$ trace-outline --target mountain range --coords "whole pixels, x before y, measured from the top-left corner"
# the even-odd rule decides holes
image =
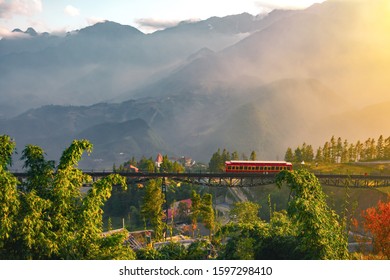
[[[387,122],[390,116],[390,100],[388,96],[390,67],[390,23],[385,20],[390,14],[386,1],[345,1],[329,0],[300,11],[276,10],[266,15],[241,14],[195,22],[183,22],[176,26],[150,34],[145,34],[133,27],[110,22],[99,23],[61,36],[46,33],[40,34],[31,28],[25,31],[14,29],[20,36],[0,39],[0,133],[10,134],[17,141],[19,151],[27,144],[35,144],[44,148],[50,158],[57,159],[63,149],[75,138],[88,138],[95,146],[94,152],[80,164],[86,168],[110,168],[114,163],[119,164],[134,156],[155,156],[158,152],[177,156],[184,155],[205,163],[218,148],[249,154],[254,149],[260,159],[283,159],[285,150],[303,143],[320,144],[333,135],[352,140],[390,134]]]

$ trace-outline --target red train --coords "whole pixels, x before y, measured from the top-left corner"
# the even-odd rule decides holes
[[[292,170],[292,163],[284,161],[247,161],[234,160],[230,161],[225,161],[225,171],[230,173],[234,172],[235,173],[249,172],[262,173],[268,174],[269,173],[277,173],[284,170]]]

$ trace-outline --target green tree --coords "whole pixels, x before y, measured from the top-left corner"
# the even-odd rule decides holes
[[[228,152],[225,148],[222,152],[221,157],[221,163],[220,163],[223,167],[226,161],[230,161],[231,159],[231,157],[229,151]]]
[[[154,229],[155,239],[159,240],[163,239],[163,235],[165,227],[163,220],[165,216],[163,206],[165,202],[165,198],[162,192],[162,182],[159,178],[158,180],[150,180],[146,188],[145,194],[143,199],[143,203],[141,208],[141,212],[144,217],[148,220]]]
[[[140,170],[142,171],[151,173],[155,171],[155,165],[153,159],[151,158],[148,159],[144,157],[142,157],[138,165]]]
[[[314,158],[314,153],[313,149],[311,145],[307,145],[306,143],[303,143],[302,148],[302,159],[306,162],[312,162]]]
[[[359,141],[357,141],[355,145],[356,153],[356,160],[359,161],[364,160],[364,147],[363,143],[362,143]]]
[[[24,160],[24,167],[27,171],[28,181],[23,185],[26,187],[26,191],[29,192],[35,190],[38,196],[42,198],[48,198],[51,191],[50,188],[53,182],[55,165],[54,161],[49,161],[45,160],[44,155],[44,151],[40,147],[32,145],[27,145],[23,151],[22,154],[21,160]]]
[[[285,161],[289,162],[293,162],[294,160],[294,156],[291,148],[289,147],[288,147],[284,157]]]
[[[250,223],[259,221],[260,219],[258,214],[259,214],[260,205],[253,202],[247,201],[245,202],[239,202],[235,203],[229,214],[231,220],[235,222],[242,223]]]
[[[179,163],[177,162],[173,162],[172,167],[172,168],[171,172],[178,173],[183,173],[185,171],[185,167]]]
[[[348,148],[349,150],[349,145],[347,140],[344,140],[341,156],[341,162],[344,163],[350,162],[350,158]]]
[[[223,226],[216,234],[220,238],[226,236],[226,244],[222,246],[219,250],[219,254],[218,258],[222,259],[243,260],[250,260],[256,258],[256,252],[261,244],[265,237],[269,236],[269,228],[268,224],[262,221],[261,221],[250,223],[251,222],[238,223],[233,223],[231,222]]]
[[[315,159],[317,162],[322,162],[324,161],[322,149],[321,147],[318,147],[316,154]]]
[[[356,162],[358,158],[356,151],[356,149],[355,145],[351,143],[348,148],[348,154],[349,162]]]
[[[337,147],[336,140],[334,136],[332,136],[330,140],[330,163],[335,163],[336,161],[337,151]]]
[[[384,140],[382,135],[381,134],[377,141],[376,150],[376,158],[380,160],[383,160],[385,156],[385,145]]]
[[[389,160],[390,158],[390,137],[389,137],[385,139],[384,142],[384,159]]]
[[[282,172],[277,175],[277,183],[279,187],[285,182],[291,189],[294,195],[288,206],[288,213],[292,220],[298,227],[299,250],[306,253],[307,258],[314,259],[346,259],[348,256],[347,244],[348,246],[347,236],[345,232],[345,228],[338,215],[327,205],[326,196],[323,192],[320,184],[315,175],[304,169],[290,172]]]
[[[187,253],[185,258],[188,260],[202,260],[207,259],[211,257],[210,254],[211,243],[207,240],[198,240],[192,243],[191,243],[187,250]]]
[[[330,163],[331,161],[331,157],[330,146],[329,142],[325,142],[325,143],[322,150],[323,152],[323,161],[326,163]]]
[[[210,172],[220,172],[224,170],[224,164],[221,153],[220,149],[218,149],[218,151],[213,154],[210,160],[209,164],[209,168]]]
[[[212,204],[212,195],[207,193],[202,196],[201,203],[200,212],[202,219],[202,220],[206,228],[209,229],[209,236],[211,240],[215,227],[215,217],[214,210]]]
[[[101,208],[106,200],[110,197],[113,185],[121,185],[126,188],[125,178],[115,175],[111,175],[93,183],[86,196],[81,196],[81,187],[86,183],[91,183],[91,178],[77,169],[77,164],[85,150],[91,151],[92,146],[87,140],[75,140],[63,153],[55,172],[52,172],[53,163],[44,159],[42,149],[29,145],[23,152],[23,158],[28,169],[28,176],[25,187],[16,192],[17,180],[10,174],[4,172],[2,166],[0,170],[0,193],[7,196],[6,201],[2,201],[0,195],[1,223],[1,239],[0,250],[1,258],[30,259],[95,259],[118,258],[133,259],[135,256],[133,251],[123,245],[125,234],[110,237],[110,242],[101,235],[103,228],[102,216],[103,212]],[[10,156],[7,141],[1,141],[0,154]],[[5,220],[3,214],[6,209],[8,213]],[[6,158],[0,162],[10,162]],[[1,140],[8,139],[2,135]],[[8,202],[14,205],[9,206]]]
[[[239,160],[239,155],[237,151],[234,151],[231,155],[231,160]]]
[[[163,158],[163,160],[160,166],[160,171],[163,172],[171,172],[173,168],[173,165],[171,161],[169,160],[167,155],[164,155]]]
[[[252,151],[250,155],[250,159],[251,161],[255,161],[257,158],[256,152],[254,151]]]
[[[335,159],[337,163],[340,163],[342,158],[343,144],[341,137],[338,137],[336,147],[335,155]]]
[[[303,157],[301,148],[299,147],[297,147],[294,152],[294,162],[299,162],[299,163],[303,161]]]
[[[198,220],[200,216],[201,202],[201,198],[199,194],[194,190],[192,190],[191,197],[192,204],[191,205],[191,213],[190,215],[191,219],[193,238],[195,235],[195,231],[197,228],[197,226]]]
[[[14,247],[14,237],[15,229],[17,226],[18,216],[20,209],[20,202],[17,190],[18,180],[6,169],[11,162],[11,158],[15,148],[15,141],[14,143],[8,135],[1,135],[0,138],[0,258],[5,259],[16,254],[18,249]]]

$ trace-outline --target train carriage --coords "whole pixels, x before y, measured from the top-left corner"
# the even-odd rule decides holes
[[[262,173],[266,174],[271,173],[277,173],[284,170],[292,170],[292,163],[284,161],[247,161],[234,160],[230,161],[225,161],[225,171],[229,173]]]

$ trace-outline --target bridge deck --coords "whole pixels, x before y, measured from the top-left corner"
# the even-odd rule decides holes
[[[129,183],[143,182],[152,179],[163,178],[186,183],[210,186],[219,187],[247,187],[265,185],[271,184],[275,182],[276,174],[248,173],[228,173],[224,172],[220,173],[154,173],[116,172],[114,173],[126,177]],[[372,188],[390,186],[390,176],[388,175],[383,176],[375,175],[350,175],[320,174],[316,174],[321,184],[342,187],[368,187]],[[89,175],[95,180],[113,173],[113,172],[86,171],[85,173]],[[23,172],[13,172],[14,175],[21,180],[25,179],[27,177],[27,173]]]

